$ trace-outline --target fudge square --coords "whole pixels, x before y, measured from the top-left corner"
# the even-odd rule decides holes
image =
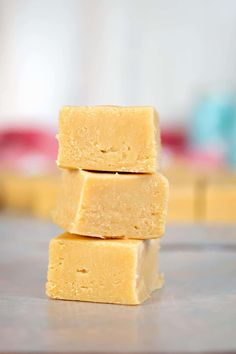
[[[68,300],[74,300],[100,302],[133,305],[141,303],[149,297],[152,291],[162,287],[163,283],[163,276],[158,273],[159,247],[159,240],[111,240],[113,239],[104,240],[86,237],[65,233],[51,240],[49,250],[48,281],[46,285],[46,293],[50,298]]]
[[[192,222],[196,221],[196,211],[197,191],[195,183],[192,181],[189,182],[185,181],[178,183],[170,183],[170,195],[168,209],[168,219],[167,217],[168,222],[178,222],[185,223]]]
[[[117,238],[134,238],[141,239],[158,238],[164,233],[166,220],[169,187],[167,179],[162,174],[129,174],[107,173],[90,172],[81,170],[64,170],[62,176],[62,182],[57,205],[53,217],[55,223],[67,231],[74,234],[104,238],[116,237]]]
[[[236,177],[235,180],[231,179],[227,179],[219,181],[209,180],[206,185],[205,208],[205,217],[207,222],[222,223],[236,223]]]
[[[153,173],[159,169],[160,151],[160,136],[158,115],[153,107],[129,107],[107,106],[96,106],[72,107],[66,106],[61,109],[59,119],[59,132],[58,136],[59,146],[59,150],[57,163],[59,167],[65,168],[106,171],[122,172],[134,172]]]

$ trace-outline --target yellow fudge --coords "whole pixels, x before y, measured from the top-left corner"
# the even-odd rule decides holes
[[[195,210],[196,192],[194,183],[177,183],[175,184],[170,184],[170,193],[168,209],[168,222],[195,222]]]
[[[64,168],[107,171],[122,172],[139,172],[152,173],[159,169],[160,149],[160,136],[158,116],[153,107],[119,107],[115,106],[75,107],[71,107],[67,106],[62,108],[59,119],[59,132],[58,139],[59,141],[58,166]]]
[[[11,210],[23,212],[30,212],[32,207],[32,192],[33,186],[35,182],[35,177],[21,174],[6,173],[2,178],[3,203],[6,209]]]
[[[32,210],[34,215],[40,218],[52,218],[52,212],[55,208],[60,184],[60,176],[56,175],[44,175],[46,176],[41,176],[35,184],[33,188],[32,195]]]
[[[170,193],[168,209],[168,222],[186,222],[186,223],[204,220],[205,210],[205,178],[202,172],[187,165],[183,163],[179,163],[174,165],[170,166],[164,170],[164,174],[168,179],[170,183]]]
[[[197,182],[196,187],[195,185],[196,191],[195,212],[195,219],[197,222],[200,221],[205,221],[206,213],[206,180],[204,176],[202,176]]]
[[[4,177],[4,173],[0,172],[0,210],[3,206],[4,208],[4,194],[3,185]]]
[[[206,207],[205,205],[206,220],[207,222],[226,223],[236,223],[236,181],[231,180],[226,180],[221,182],[211,182],[207,183],[206,192]]]
[[[104,238],[111,237],[147,239],[160,237],[164,232],[166,219],[168,199],[168,192],[169,188],[167,179],[160,174],[134,174],[100,173],[75,170],[71,171],[64,170],[62,178],[61,192],[59,194],[57,206],[53,218],[55,223],[71,233]]]
[[[46,292],[49,297],[56,299],[85,301],[135,305],[141,303],[149,297],[152,291],[162,287],[163,283],[163,276],[158,273],[159,244],[159,240],[102,240],[94,238],[76,236],[68,233],[66,233],[51,240],[50,245],[48,275],[48,281],[46,287]]]

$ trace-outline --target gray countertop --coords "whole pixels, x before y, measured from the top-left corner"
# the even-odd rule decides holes
[[[44,288],[46,279],[49,240],[61,232],[54,224],[27,217],[2,215],[0,222],[0,353],[140,353],[217,353],[236,352],[236,226],[206,226],[202,225],[168,226],[166,236],[162,239],[161,262],[161,270],[165,273],[166,285],[161,291],[156,291],[149,300],[139,307],[50,300],[45,296]]]

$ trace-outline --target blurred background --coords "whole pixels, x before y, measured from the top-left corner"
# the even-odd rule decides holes
[[[163,149],[163,169],[171,184],[169,212],[169,222],[210,222],[231,223],[236,222],[236,12],[236,0],[54,0],[0,0],[0,197],[2,209],[6,212],[29,213],[42,218],[49,218],[56,196],[59,183],[59,175],[55,166],[57,145],[55,137],[59,110],[62,105],[90,105],[103,104],[126,105],[154,105],[160,113]]]

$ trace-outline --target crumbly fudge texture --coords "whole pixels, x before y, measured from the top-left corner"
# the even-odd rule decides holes
[[[117,107],[119,106],[72,107],[66,106],[61,109],[59,119],[59,132],[58,136],[59,146],[57,165],[63,168],[92,170],[122,172],[132,172],[153,173],[159,169],[160,165],[160,138],[159,121],[158,116],[153,107]]]
[[[105,238],[115,237],[118,238],[131,238],[144,239],[157,238],[163,235],[165,228],[167,210],[169,186],[166,178],[160,174],[134,174],[100,173],[74,170],[63,172],[61,188],[56,209],[54,213],[54,222],[67,231],[75,234]]]

